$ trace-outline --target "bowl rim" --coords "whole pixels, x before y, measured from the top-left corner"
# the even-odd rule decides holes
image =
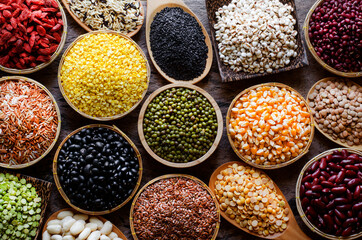
[[[86,125],[75,130],[68,134],[60,144],[58,147],[53,160],[53,175],[55,183],[60,194],[67,204],[77,211],[83,213],[90,215],[103,215],[111,213],[119,209],[129,202],[136,193],[139,187],[141,182],[143,169],[142,158],[139,151],[135,145],[129,137],[118,128],[114,124],[113,126],[102,124],[89,124],[91,125]],[[122,136],[130,145],[134,150],[134,151],[139,163],[138,178],[137,182],[132,192],[127,199],[117,206],[111,209],[99,211],[91,211],[82,209],[72,204],[70,200],[64,191],[60,182],[57,170],[57,165],[59,153],[63,146],[66,141],[72,136],[82,130],[86,128],[106,128],[111,130]]]
[[[268,82],[270,83],[265,83],[252,86],[246,89],[239,93],[232,101],[229,106],[226,117],[226,129],[229,142],[233,150],[239,158],[248,164],[256,168],[263,169],[278,169],[284,167],[293,163],[300,159],[302,157],[308,152],[314,137],[314,127],[313,116],[310,108],[303,96],[297,91],[291,87],[287,85],[281,83],[275,82]],[[256,89],[260,87],[266,87],[264,86],[273,87],[285,88],[288,90],[295,93],[300,99],[304,102],[307,109],[310,114],[310,121],[309,125],[311,126],[311,131],[308,142],[301,153],[297,156],[285,162],[279,164],[271,165],[262,165],[254,163],[244,157],[236,148],[233,143],[233,141],[230,135],[229,126],[231,111],[234,106],[236,101],[244,94],[252,90]]]
[[[210,240],[215,240],[217,236],[219,231],[221,218],[220,213],[220,209],[218,201],[213,193],[209,187],[201,180],[191,175],[185,174],[167,174],[155,178],[146,183],[138,192],[135,197],[132,203],[129,216],[131,232],[134,240],[138,240],[134,227],[133,216],[135,205],[141,193],[149,186],[153,184],[158,181],[166,179],[173,178],[183,177],[193,181],[201,185],[208,193],[211,197],[215,205],[217,214],[217,220],[213,236]]]
[[[73,42],[69,44],[68,48],[65,50],[59,63],[57,76],[59,88],[61,93],[63,97],[71,108],[78,113],[84,117],[90,119],[100,121],[109,121],[119,119],[127,115],[133,111],[143,100],[147,92],[149,87],[151,70],[146,56],[141,48],[134,40],[127,36],[119,32],[108,30],[101,30],[97,31],[92,31],[81,35],[76,38]],[[65,93],[62,82],[61,75],[61,71],[65,61],[65,59],[69,52],[75,45],[77,43],[87,36],[94,34],[111,34],[119,36],[124,38],[131,42],[138,50],[145,61],[147,73],[146,82],[147,80],[147,86],[143,92],[140,98],[130,109],[125,112],[112,116],[102,117],[98,117],[92,116],[84,112],[79,110],[71,101]]]
[[[307,225],[309,229],[323,237],[333,240],[336,239],[355,239],[362,236],[362,231],[359,233],[354,234],[347,237],[337,236],[325,233],[318,229],[315,225],[310,222],[303,210],[301,205],[300,194],[301,181],[302,181],[305,171],[307,170],[310,165],[324,157],[328,155],[332,154],[333,151],[341,151],[344,149],[348,151],[348,152],[355,153],[361,156],[362,156],[362,152],[353,149],[347,148],[333,148],[335,149],[330,149],[323,152],[314,157],[305,164],[300,173],[297,180],[295,191],[295,195],[296,204],[299,215],[305,224],[306,225]]]
[[[28,167],[33,165],[40,161],[42,159],[52,150],[56,143],[59,137],[61,129],[61,113],[58,105],[53,95],[52,94],[45,86],[38,82],[30,78],[25,77],[21,76],[6,76],[1,78],[0,79],[0,85],[2,82],[9,81],[20,81],[32,83],[38,87],[46,93],[49,97],[52,102],[57,115],[58,120],[58,124],[56,134],[54,139],[45,152],[38,158],[26,163],[13,165],[8,164],[0,163],[0,167],[3,167],[9,169],[20,169]]]
[[[52,55],[49,61],[44,63],[42,63],[32,68],[22,69],[10,68],[0,65],[0,70],[1,70],[8,73],[15,74],[28,74],[33,73],[42,69],[46,67],[52,63],[60,54],[65,44],[67,35],[67,27],[68,27],[66,15],[64,10],[62,6],[59,1],[60,0],[55,0],[58,4],[60,12],[61,12],[63,24],[63,31],[60,42],[57,49]]]
[[[218,146],[220,142],[222,136],[223,130],[223,119],[221,111],[217,103],[210,94],[201,88],[191,84],[187,83],[172,83],[159,88],[150,95],[145,101],[140,111],[138,119],[138,134],[142,144],[145,149],[151,156],[153,158],[159,162],[169,167],[182,168],[192,167],[201,163],[211,156]],[[164,91],[171,88],[186,88],[190,89],[195,90],[206,98],[214,108],[218,125],[216,135],[212,145],[209,149],[204,155],[197,159],[189,162],[184,163],[180,163],[172,162],[162,158],[155,153],[150,147],[146,141],[143,129],[143,124],[144,116],[146,112],[148,106],[154,98]]]

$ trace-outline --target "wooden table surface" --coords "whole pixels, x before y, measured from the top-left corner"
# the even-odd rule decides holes
[[[288,85],[300,92],[305,97],[315,82],[325,77],[334,76],[325,70],[312,58],[308,51],[309,66],[303,68],[269,76],[230,83],[222,83],[220,78],[215,56],[211,70],[207,77],[197,84],[212,95],[221,109],[225,121],[226,112],[232,99],[241,91],[253,85],[270,82],[280,82]],[[149,156],[141,145],[137,131],[137,121],[142,102],[133,112],[122,119],[105,123],[115,125],[129,136],[139,149],[143,159],[144,169],[141,187],[152,179],[161,175],[173,173],[181,173],[193,175],[207,183],[212,173],[217,167],[225,162],[239,160],[233,151],[228,141],[225,128],[219,146],[211,157],[201,164],[187,169],[176,169],[164,166]],[[54,183],[52,172],[52,163],[56,148],[63,139],[72,131],[82,126],[98,122],[83,117],[70,108],[60,93],[57,81],[57,73],[60,57],[58,57],[52,64],[42,70],[26,76],[43,83],[53,94],[61,110],[62,120],[61,133],[56,146],[48,155],[38,163],[28,168],[18,172],[49,181]],[[328,149],[339,147],[338,145],[330,141],[316,130],[314,139],[308,153],[295,163],[277,170],[265,171],[277,184],[285,195],[302,230],[313,239],[322,239],[311,231],[310,231],[300,218],[296,208],[295,199],[295,187],[298,176],[305,163],[318,154]],[[129,214],[131,201],[119,210],[105,217],[118,226],[128,239],[132,239],[129,222]],[[222,218],[218,239],[236,240],[241,239],[258,239],[238,229]],[[204,0],[185,0],[185,2],[200,19],[208,32],[210,28],[207,18]],[[54,186],[47,210],[45,220],[54,212],[63,208],[69,207],[62,198]],[[68,27],[68,36],[63,52],[66,48],[77,36],[86,33],[67,13]],[[149,88],[146,97],[159,88],[169,83],[160,76],[150,61],[152,71]],[[302,28],[303,22],[309,9],[313,4],[315,0],[296,0],[296,5],[300,28]],[[148,57],[145,39],[145,23],[141,30],[133,38],[141,47]],[[0,72],[0,77],[10,75],[4,72]],[[146,8],[146,1],[142,1],[142,5]],[[354,80],[361,84],[361,79]]]

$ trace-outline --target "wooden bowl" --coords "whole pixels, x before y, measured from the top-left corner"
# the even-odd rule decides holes
[[[241,71],[237,72],[233,71],[228,65],[226,65],[220,60],[219,53],[218,43],[215,36],[215,31],[214,26],[217,22],[215,13],[220,8],[231,3],[231,0],[205,0],[207,13],[209,21],[210,28],[212,41],[216,55],[219,70],[221,76],[222,82],[228,82],[259,77],[291,70],[300,68],[309,64],[307,59],[306,52],[302,44],[301,38],[301,34],[299,30],[298,21],[296,13],[296,9],[294,0],[281,0],[280,2],[284,4],[288,4],[292,6],[294,10],[293,10],[292,14],[295,20],[296,20],[295,29],[298,33],[296,37],[298,48],[296,49],[297,55],[296,57],[291,59],[289,64],[285,67],[274,70],[270,73],[265,72],[263,73],[249,73]]]
[[[142,165],[142,159],[140,154],[137,148],[129,137],[125,134],[119,129],[115,126],[111,126],[102,124],[90,124],[92,125],[87,125],[77,129],[72,132],[62,141],[57,150],[54,157],[53,164],[53,175],[55,183],[59,192],[65,201],[75,210],[85,214],[92,215],[103,215],[111,213],[119,209],[124,206],[128,202],[129,202],[136,193],[141,181],[143,168]],[[138,173],[139,175],[138,180],[130,196],[123,202],[119,205],[111,209],[100,211],[90,211],[82,209],[72,204],[70,200],[63,190],[59,180],[57,169],[57,162],[60,150],[61,150],[64,144],[69,138],[83,129],[88,128],[93,128],[95,127],[106,128],[111,130],[117,133],[123,137],[131,146],[134,150],[139,162],[139,169]]]
[[[62,6],[58,0],[55,0],[58,4],[60,12],[61,12],[63,23],[63,31],[60,42],[57,49],[53,54],[48,62],[42,63],[32,68],[23,69],[9,68],[0,65],[0,70],[1,70],[8,73],[15,74],[28,74],[33,73],[42,69],[46,67],[52,63],[58,56],[61,52],[63,48],[66,41],[67,33],[67,26],[68,28],[67,22],[66,15]]]
[[[298,212],[300,216],[303,221],[308,227],[311,230],[316,233],[325,238],[334,240],[335,239],[344,239],[348,240],[355,239],[362,237],[362,230],[360,233],[351,235],[347,237],[337,236],[329,234],[327,234],[318,229],[315,225],[310,222],[302,208],[300,197],[300,190],[301,184],[305,171],[316,161],[317,161],[326,156],[332,154],[332,152],[336,150],[340,151],[344,149],[348,150],[348,152],[354,153],[359,155],[362,156],[362,152],[351,149],[341,148],[334,148],[336,149],[331,149],[324,152],[316,156],[306,163],[300,173],[296,184],[296,191],[295,189],[296,197],[296,203]]]
[[[5,81],[12,80],[18,80],[26,82],[29,82],[34,84],[40,88],[45,91],[52,101],[56,112],[57,112],[58,122],[57,130],[56,135],[53,141],[46,151],[38,158],[32,161],[27,163],[14,165],[9,163],[10,164],[0,163],[0,167],[2,167],[12,169],[20,169],[28,167],[38,162],[42,159],[52,150],[58,139],[60,133],[61,127],[61,117],[60,110],[57,104],[55,99],[51,93],[45,86],[38,82],[32,79],[20,76],[6,76],[8,77],[4,77],[0,78],[0,83]]]
[[[130,211],[130,226],[132,234],[134,240],[138,240],[135,230],[134,225],[135,225],[133,216],[134,212],[135,205],[140,195],[147,187],[160,180],[179,177],[182,177],[190,179],[199,184],[209,193],[213,200],[215,204],[217,213],[218,220],[216,224],[215,231],[211,240],[215,240],[218,234],[218,233],[220,226],[220,210],[218,202],[210,188],[203,182],[199,179],[193,176],[184,174],[167,174],[153,179],[147,183],[139,190],[132,203],[132,205]]]
[[[46,230],[47,225],[49,221],[57,219],[57,215],[61,212],[66,211],[71,211],[75,214],[79,213],[79,212],[71,208],[64,208],[66,209],[62,209],[52,214],[45,223],[42,231],[43,234]],[[127,240],[126,236],[113,224],[112,232],[115,232],[118,236],[119,237],[123,239],[123,240]],[[101,216],[97,216],[97,218],[98,218],[104,223],[109,220],[106,219]]]
[[[53,185],[51,182],[48,182],[43,180],[28,176],[20,174],[21,173],[12,173],[0,168],[0,173],[4,173],[4,174],[8,173],[18,177],[20,179],[25,179],[27,183],[31,183],[33,187],[35,187],[37,193],[40,198],[41,196],[41,211],[40,213],[41,217],[39,221],[39,225],[35,236],[34,239],[38,239],[37,238],[40,232],[43,221],[45,216],[45,212],[47,207],[47,205],[50,199],[51,192]]]
[[[211,42],[208,34],[206,30],[201,22],[197,17],[187,6],[182,0],[165,0],[167,1],[159,0],[147,0],[147,11],[146,34],[146,38],[147,48],[152,62],[155,67],[160,74],[168,81],[172,83],[178,83],[183,82],[187,83],[194,84],[202,80],[209,72],[211,68],[213,60],[213,54]],[[150,40],[150,33],[151,25],[153,21],[156,14],[166,7],[178,7],[195,18],[201,28],[203,33],[205,37],[205,42],[207,46],[208,50],[208,54],[207,56],[205,69],[201,75],[191,80],[178,80],[171,77],[166,74],[159,66],[153,57],[153,53],[151,49]]]
[[[311,16],[316,8],[317,7],[325,0],[317,0],[311,8],[308,13],[305,19],[304,24],[304,35],[306,43],[310,52],[314,58],[321,66],[327,70],[332,73],[340,76],[345,77],[353,78],[362,76],[362,72],[342,72],[335,69],[324,62],[317,54],[310,40],[309,35],[309,24]]]
[[[138,120],[138,131],[139,137],[143,146],[148,153],[155,159],[161,163],[167,166],[178,168],[185,168],[194,166],[204,161],[209,157],[210,157],[217,147],[220,141],[222,135],[223,129],[223,124],[222,115],[219,107],[214,99],[204,90],[198,87],[191,84],[183,83],[177,83],[173,84],[169,84],[165,86],[158,89],[149,96],[144,103],[140,111],[140,114]],[[217,133],[213,144],[207,152],[207,153],[198,159],[185,163],[179,163],[171,162],[162,158],[155,153],[149,146],[145,138],[143,127],[143,120],[148,106],[151,101],[162,92],[171,88],[186,88],[195,90],[207,98],[210,103],[213,107],[215,111],[218,124]]]
[[[65,51],[60,61],[58,69],[58,84],[61,92],[64,98],[69,105],[78,113],[84,117],[94,120],[101,121],[109,121],[121,118],[125,116],[134,110],[138,106],[145,96],[148,89],[150,78],[151,71],[146,57],[140,46],[129,37],[118,32],[106,30],[100,31],[94,31],[78,36],[68,47]],[[146,61],[147,75],[147,87],[144,91],[141,97],[136,104],[127,111],[113,116],[103,117],[95,117],[81,111],[74,105],[65,93],[62,83],[61,76],[61,71],[66,57],[68,53],[73,47],[74,45],[85,37],[92,34],[104,34],[102,33],[114,34],[122,37],[128,40],[133,43],[145,60]]]
[[[241,227],[235,220],[230,218],[224,211],[220,211],[222,216],[230,223],[240,229],[252,235],[256,236],[260,238],[269,239],[280,239],[291,240],[289,239],[298,240],[304,240],[309,239],[299,227],[294,216],[291,208],[289,205],[287,200],[283,194],[274,181],[273,181],[276,192],[283,197],[283,199],[286,204],[286,208],[289,208],[289,212],[287,216],[289,220],[287,224],[287,228],[283,232],[275,233],[270,235],[264,236],[265,235],[260,235],[246,228]],[[244,166],[244,167],[249,165],[239,161],[234,161],[232,162],[224,163],[215,170],[211,175],[209,183],[209,187],[214,194],[215,190],[215,183],[217,179],[217,175],[222,171],[235,164]],[[271,179],[266,173],[259,169],[257,170],[266,175],[270,179]]]
[[[68,12],[77,23],[84,29],[88,32],[97,31],[99,30],[94,30],[92,29],[87,25],[79,18],[78,18],[70,8],[68,1],[69,0],[62,0],[63,5],[64,5]],[[123,34],[129,37],[131,37],[138,33],[142,26],[144,22],[144,19],[141,24],[133,31],[130,32],[126,34]],[[140,6],[140,15],[144,16],[144,9],[142,4],[140,0],[136,0],[139,2]]]
[[[338,144],[347,148],[355,149],[361,151],[362,151],[362,143],[361,143],[358,145],[349,146],[349,145],[340,141],[340,139],[333,139],[333,137],[329,134],[328,133],[323,131],[316,122],[316,121],[313,116],[314,125],[319,131],[321,133],[330,140]],[[308,107],[310,102],[309,97],[314,91],[317,85],[323,82],[332,81],[334,81],[339,79],[341,78],[335,77],[327,77],[329,78],[324,78],[315,83],[309,91],[306,100],[308,104]],[[350,80],[344,79],[344,81],[347,81],[352,83],[360,88],[361,88],[361,86],[354,82]]]
[[[304,99],[302,95],[292,88],[284,84],[273,82],[269,83],[262,84],[256,85],[255,85],[251,87],[244,90],[234,98],[229,107],[226,118],[226,128],[229,141],[232,148],[238,157],[248,164],[252,166],[257,168],[268,169],[276,169],[287,166],[288,165],[293,163],[299,159],[308,152],[308,150],[312,142],[314,135],[314,129],[313,118],[309,106],[305,100]],[[297,157],[290,159],[290,160],[283,163],[272,165],[260,165],[252,162],[245,158],[236,148],[233,143],[233,141],[230,135],[229,126],[231,111],[237,100],[244,94],[250,91],[250,90],[254,90],[258,88],[264,86],[277,87],[281,88],[285,88],[290,91],[295,93],[298,97],[304,101],[309,113],[310,113],[311,117],[310,126],[311,124],[311,131],[309,140],[306,147],[303,150]]]

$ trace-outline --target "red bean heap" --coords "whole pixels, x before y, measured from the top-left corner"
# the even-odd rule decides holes
[[[361,0],[325,0],[317,7],[310,18],[309,37],[314,48],[318,56],[326,63],[338,71],[347,72],[358,72],[362,71],[361,55],[362,43],[361,35],[362,25],[362,5]]]
[[[315,225],[320,230],[326,233],[338,236],[347,236],[361,232],[362,214],[362,196],[361,192],[362,188],[362,156],[349,152],[345,149],[341,151],[335,151],[331,154],[316,161],[308,168],[303,177],[300,189],[300,196],[302,207],[309,221]]]
[[[57,49],[60,42],[63,30],[63,24],[62,15],[59,9],[58,3],[54,0],[0,0],[0,65],[9,68],[22,69],[31,68],[43,63],[48,62],[53,54]]]

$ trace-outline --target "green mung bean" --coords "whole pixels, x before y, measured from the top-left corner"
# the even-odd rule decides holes
[[[162,92],[151,101],[147,108],[144,119],[143,125],[145,137],[147,143],[155,154],[164,159],[173,162],[188,162],[193,161],[205,155],[212,145],[215,139],[217,132],[217,120],[215,110],[207,98],[195,90],[180,87],[168,89]]]

